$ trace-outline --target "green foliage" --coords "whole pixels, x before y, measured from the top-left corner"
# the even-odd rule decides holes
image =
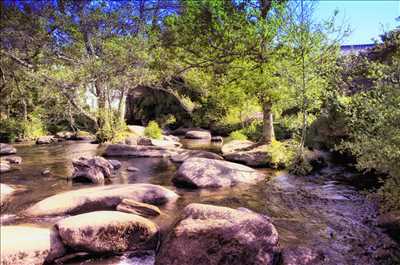
[[[240,131],[234,131],[229,134],[229,139],[232,140],[247,140],[247,136],[245,135]]]
[[[295,154],[293,146],[291,142],[282,142],[274,140],[267,146],[268,157],[269,155],[269,161],[271,161],[271,164],[280,166],[285,167],[290,164]]]
[[[377,194],[381,200],[381,211],[383,212],[395,210],[400,210],[400,183],[399,179],[395,178],[390,178],[385,180],[383,185],[377,192]]]
[[[112,112],[105,110],[101,110],[103,111],[98,111],[98,119],[102,119],[102,126],[98,129],[96,133],[96,137],[99,142],[111,142],[115,143],[123,140],[129,135],[129,131],[124,121],[120,119],[117,112]]]
[[[162,137],[162,131],[157,122],[153,121],[150,121],[146,127],[144,132],[147,137],[154,139],[161,139]]]
[[[343,140],[341,144],[337,146],[338,150],[351,153],[356,159],[358,169],[366,171],[374,170],[388,175],[388,179],[379,192],[384,203],[382,207],[386,209],[391,208],[398,208],[399,203],[400,161],[400,74],[400,30],[395,30],[391,33],[385,35],[384,43],[378,46],[368,55],[362,61],[362,70],[359,75],[364,77],[369,85],[346,100],[342,106],[342,111],[345,117],[346,127],[348,131],[348,137]]]

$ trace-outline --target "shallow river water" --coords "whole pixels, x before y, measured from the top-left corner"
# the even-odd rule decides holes
[[[327,265],[365,265],[394,264],[389,257],[397,252],[399,247],[385,234],[374,225],[377,212],[375,205],[367,200],[363,194],[346,181],[344,168],[336,167],[328,167],[318,174],[302,178],[291,176],[284,172],[265,169],[260,170],[267,176],[265,180],[257,185],[215,190],[190,190],[175,188],[170,181],[178,166],[167,159],[141,158],[116,158],[122,162],[122,166],[111,178],[111,184],[136,183],[149,183],[161,185],[177,192],[182,197],[170,208],[161,208],[164,214],[154,220],[161,228],[162,233],[167,233],[178,216],[182,208],[193,202],[199,202],[232,207],[233,208],[244,207],[270,216],[279,233],[281,248],[301,246],[309,247],[318,253]],[[42,219],[38,220],[19,218],[18,213],[42,199],[61,192],[90,186],[86,184],[73,183],[67,178],[73,173],[71,160],[84,156],[102,155],[104,146],[82,142],[67,142],[50,145],[16,145],[23,162],[12,171],[1,175],[0,182],[18,186],[25,190],[18,193],[2,209],[1,217],[3,222],[18,224],[41,226],[49,226],[55,221],[51,219]],[[125,255],[105,258],[96,258],[68,264],[125,265],[154,265],[154,253],[144,253],[140,258],[127,253]],[[211,146],[193,142],[184,142],[187,148],[207,149],[218,150],[218,146]],[[140,169],[136,172],[129,172],[125,169],[131,165]],[[51,175],[41,175],[44,169],[50,169]]]

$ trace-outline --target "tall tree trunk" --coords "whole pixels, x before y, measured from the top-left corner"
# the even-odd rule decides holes
[[[105,125],[107,112],[106,106],[107,108],[107,97],[106,92],[104,87],[104,83],[103,85],[100,80],[96,80],[94,85],[95,85],[97,101],[97,106],[100,114],[97,121],[98,121],[98,127],[101,128]]]
[[[263,134],[262,141],[267,144],[270,144],[275,138],[275,136],[273,124],[272,103],[268,102],[267,102],[266,101],[263,105]]]
[[[121,123],[124,122],[125,118],[126,108],[126,91],[124,90],[120,92],[122,93],[121,94],[119,102],[118,107],[119,118]]]

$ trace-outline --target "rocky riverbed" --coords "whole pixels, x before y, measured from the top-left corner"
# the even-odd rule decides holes
[[[331,165],[314,175],[300,178],[289,175],[282,171],[249,168],[225,163],[221,157],[202,152],[172,151],[160,152],[157,147],[123,147],[135,156],[111,157],[121,162],[121,166],[107,173],[105,184],[93,184],[74,181],[70,178],[74,173],[72,161],[84,157],[91,157],[104,154],[106,147],[86,142],[74,142],[66,141],[47,145],[15,145],[18,156],[22,157],[22,163],[1,174],[0,181],[18,192],[10,194],[1,209],[2,229],[7,228],[6,234],[18,233],[20,241],[40,239],[43,244],[36,246],[46,257],[64,264],[79,264],[84,260],[86,264],[128,264],[132,265],[177,264],[215,264],[219,261],[223,264],[351,264],[362,265],[395,264],[392,258],[400,247],[376,225],[377,209],[362,193],[346,181],[347,169]],[[118,207],[135,207],[145,213],[157,213],[150,216],[133,218],[129,214],[116,211]],[[217,150],[215,143],[211,146],[199,140],[184,140],[183,147]],[[54,237],[54,229],[67,249],[68,254],[60,247],[48,252],[49,246],[44,243]],[[94,239],[111,234],[118,237],[104,237],[119,243],[111,246]],[[212,172],[227,176],[212,185]],[[177,177],[196,185],[173,185]],[[188,155],[197,153],[201,157],[191,164]],[[151,157],[137,155],[143,148]],[[209,247],[208,252],[195,251],[200,247],[204,249]],[[123,201],[132,198],[138,203]],[[209,158],[219,159],[207,164]],[[120,227],[125,227],[124,233],[120,234]],[[222,257],[236,255],[230,260]],[[187,164],[179,171],[182,162]],[[181,251],[191,254],[184,257]],[[146,208],[146,203],[151,204],[150,209]],[[262,227],[262,231],[252,230]],[[96,219],[95,224],[88,221]],[[127,168],[135,168],[134,172]]]

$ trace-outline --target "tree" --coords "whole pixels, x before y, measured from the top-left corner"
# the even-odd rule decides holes
[[[274,138],[272,110],[278,90],[275,76],[277,76],[275,62],[278,66],[279,43],[275,42],[282,22],[281,17],[285,1],[260,1],[256,3],[244,1],[238,2],[225,0],[227,1],[186,1],[181,16],[168,17],[166,35],[163,43],[172,49],[177,56],[178,73],[183,73],[195,68],[212,76],[215,84],[213,88],[234,86],[235,88],[243,89],[257,98],[263,107],[264,115],[264,133],[263,142],[270,143]],[[235,85],[240,83],[242,87]]]
[[[367,60],[356,60],[362,63],[360,68],[365,70],[361,74],[370,86],[358,91],[350,97],[344,97],[342,105],[342,109],[345,115],[346,127],[350,136],[343,141],[339,147],[340,150],[347,151],[354,155],[357,161],[357,166],[360,170],[367,171],[373,171],[385,174],[389,177],[386,180],[380,191],[383,196],[384,203],[383,207],[387,210],[392,209],[398,209],[400,204],[400,192],[399,188],[400,182],[400,94],[400,30],[396,29],[383,35],[381,44],[377,44],[375,48],[365,54],[359,55]]]
[[[339,56],[339,41],[348,34],[348,29],[342,25],[337,26],[335,20],[337,13],[336,11],[332,17],[325,21],[319,23],[313,22],[314,4],[313,2],[298,1],[292,2],[288,5],[287,22],[284,31],[283,37],[285,44],[288,48],[288,58],[292,63],[290,70],[287,74],[289,79],[289,85],[295,87],[294,104],[301,111],[297,114],[301,114],[300,137],[298,155],[298,160],[303,161],[305,141],[307,134],[307,129],[321,108],[325,96],[337,67],[336,62]]]

